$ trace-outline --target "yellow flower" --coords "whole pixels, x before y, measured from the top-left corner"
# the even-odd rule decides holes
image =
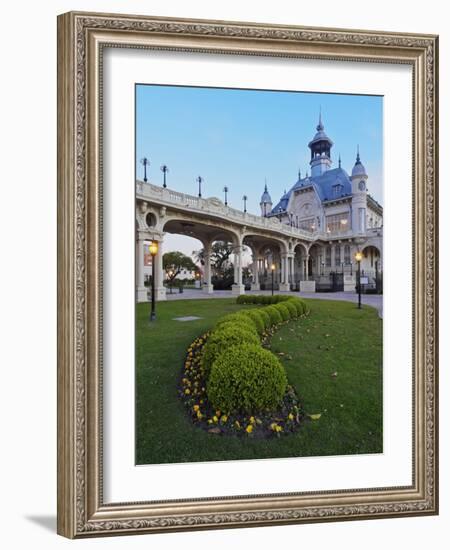
[[[234,422],[236,428],[239,429],[241,428],[241,426],[239,422],[239,421],[236,420],[235,423]]]
[[[208,424],[212,424],[213,422],[213,420],[212,419],[208,419]]]
[[[190,394],[190,391],[187,387],[185,390],[185,394],[188,395]]]
[[[222,423],[225,423],[226,422],[228,418],[227,415],[222,415],[221,420]]]
[[[198,410],[197,413],[197,417],[200,421],[203,417],[203,416],[200,410]]]
[[[294,419],[294,415],[291,413],[289,413],[288,418],[288,419],[292,421]]]
[[[253,425],[249,424],[246,428],[246,432],[249,434],[252,433],[253,429]]]
[[[200,409],[199,405],[195,404],[197,405],[194,405],[193,409],[195,412],[199,411],[199,407]]]
[[[216,423],[218,422],[218,417],[215,415],[214,415],[212,420]]]

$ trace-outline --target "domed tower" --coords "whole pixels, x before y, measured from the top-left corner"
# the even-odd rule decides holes
[[[317,131],[313,139],[309,142],[308,146],[311,150],[311,158],[310,162],[311,170],[311,177],[321,176],[325,172],[330,169],[332,163],[330,151],[333,144],[332,140],[325,133],[320,112],[319,117],[319,122],[316,128]]]
[[[367,182],[368,176],[365,168],[361,161],[358,146],[357,151],[356,161],[351,173],[352,191],[352,228],[354,233],[365,233],[366,229],[367,196]]]
[[[260,205],[261,209],[261,216],[265,217],[269,215],[272,209],[273,205],[272,200],[268,191],[267,184],[265,184],[264,192],[263,193],[261,197]]]

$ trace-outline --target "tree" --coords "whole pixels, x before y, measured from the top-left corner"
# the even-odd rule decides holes
[[[191,258],[179,251],[174,251],[163,254],[163,267],[166,273],[167,278],[170,283],[176,278],[183,269],[190,271],[196,271],[197,267]]]
[[[225,241],[216,241],[212,244],[211,251],[211,263],[214,274],[219,277],[224,275],[232,266],[232,262],[230,262],[230,257],[233,252],[233,245]],[[204,248],[193,252],[194,257],[203,265],[205,264],[204,255]]]

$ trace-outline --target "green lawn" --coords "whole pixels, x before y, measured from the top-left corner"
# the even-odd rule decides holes
[[[382,323],[375,309],[366,306],[360,311],[352,303],[321,300],[307,300],[311,312],[310,316],[284,325],[272,338],[271,348],[274,353],[283,352],[288,355],[280,357],[287,371],[289,382],[295,387],[307,414],[321,414],[319,420],[307,420],[296,433],[277,438],[263,439],[218,436],[202,430],[191,423],[177,394],[177,384],[187,348],[194,338],[209,329],[216,319],[227,313],[255,306],[238,306],[233,299],[210,299],[206,300],[182,300],[157,304],[157,322],[148,323],[149,304],[137,304],[136,363],[136,423],[137,427],[136,464],[167,463],[300,456],[316,456],[382,452]],[[172,318],[189,315],[199,316],[202,320],[179,322]]]

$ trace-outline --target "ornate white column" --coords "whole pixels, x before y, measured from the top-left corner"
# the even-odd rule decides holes
[[[148,289],[144,285],[144,239],[138,238],[136,242],[136,298],[137,302],[146,302],[149,300],[148,295]]]
[[[303,292],[315,292],[316,288],[316,282],[313,280],[309,280],[310,275],[309,270],[309,261],[310,255],[306,253],[305,262],[305,280],[301,281],[300,282],[300,291]]]
[[[260,260],[255,254],[252,255],[253,262],[252,264],[253,278],[251,286],[251,290],[255,290],[258,291],[260,290],[259,277],[259,266]]]
[[[288,291],[290,290],[290,286],[288,282],[288,254],[284,253],[281,256],[281,281],[279,286],[279,290],[282,291]]]
[[[202,287],[202,290],[204,293],[211,294],[213,293],[213,286],[211,282],[211,256],[212,250],[211,243],[205,243],[204,246],[204,269],[205,267],[204,274],[204,283]]]
[[[242,246],[240,245],[234,248],[235,268],[235,278],[234,283],[232,286],[232,294],[235,295],[245,294],[245,288],[242,282]]]
[[[166,289],[164,286],[164,282],[163,257],[163,239],[161,238],[158,242],[158,251],[155,257],[155,295],[156,301],[162,301],[166,300]]]

